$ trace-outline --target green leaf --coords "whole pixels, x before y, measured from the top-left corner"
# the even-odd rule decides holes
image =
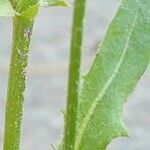
[[[33,5],[21,13],[20,16],[23,17],[30,19],[34,19],[37,15],[39,8],[39,4],[34,4],[36,5]]]
[[[4,17],[13,16],[15,15],[15,12],[12,6],[10,1],[8,0],[0,0],[0,16],[6,16]]]
[[[150,0],[123,0],[118,11],[109,28],[105,38],[99,48],[93,64],[90,69],[87,75],[83,79],[82,86],[80,92],[77,123],[77,131],[74,150],[105,150],[107,146],[111,141],[113,139],[120,136],[127,136],[128,132],[124,125],[122,116],[123,112],[123,107],[126,100],[131,93],[132,93],[135,86],[146,69],[149,64],[150,60],[150,4]]]
[[[43,7],[58,6],[66,7],[69,5],[64,1],[66,0],[40,0],[40,5]]]
[[[14,0],[12,3],[14,8],[15,8],[15,10],[21,14],[21,13],[25,12],[25,11],[30,9],[31,11],[32,7],[35,7],[33,6],[38,5],[39,0],[16,0],[18,1]]]
[[[26,17],[30,18],[34,18],[36,16],[38,8],[39,8],[39,5],[43,7],[55,6],[59,6],[66,7],[69,5],[64,1],[66,0],[18,0],[20,1],[12,0],[0,0],[0,16],[12,16],[16,15],[20,16],[19,15],[23,16],[24,15]]]

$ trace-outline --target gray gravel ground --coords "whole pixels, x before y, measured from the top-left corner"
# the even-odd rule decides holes
[[[25,104],[23,124],[23,128],[21,150],[52,150],[51,143],[56,144],[59,142],[62,136],[63,122],[63,116],[60,110],[65,108],[67,74],[69,47],[71,23],[72,8],[45,8],[47,9],[42,9],[36,21],[33,36],[30,61],[28,71],[27,88],[25,94]],[[108,148],[108,150],[150,150],[150,95],[149,91],[150,87],[150,68],[149,68],[139,83],[133,95],[125,106],[124,113],[124,119],[130,131],[130,138],[121,138],[113,141]],[[84,45],[83,66],[83,72],[85,72],[93,58],[97,44],[102,39],[115,12],[120,2],[116,0],[88,0],[88,9],[87,14]],[[4,121],[4,108],[6,93],[6,88],[10,50],[11,34],[11,19],[0,18],[0,135],[2,135]],[[2,136],[0,137],[0,149],[2,149]]]

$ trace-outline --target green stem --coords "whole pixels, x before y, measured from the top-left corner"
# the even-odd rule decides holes
[[[67,103],[67,112],[66,117],[64,137],[63,146],[63,150],[72,150],[74,149],[74,145],[76,133],[76,122],[78,105],[78,101],[80,76],[81,57],[82,38],[83,28],[83,23],[85,8],[85,0],[75,0],[74,13],[73,23],[72,32],[72,37],[70,55],[69,74],[68,90]]]
[[[32,30],[33,25],[33,21],[23,17],[19,17],[17,16],[13,18],[13,33],[12,50],[10,66],[9,73],[8,89],[7,98],[6,108],[5,121],[4,141],[4,145],[3,149],[6,150],[19,150],[20,142],[21,125],[23,110],[23,104],[24,98],[23,94],[25,89],[26,67],[27,67],[28,59],[29,47]]]

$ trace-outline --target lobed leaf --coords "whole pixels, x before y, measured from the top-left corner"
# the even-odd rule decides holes
[[[124,125],[122,116],[124,103],[125,103],[128,96],[132,93],[135,86],[146,69],[149,64],[150,60],[150,4],[150,0],[123,0],[116,15],[113,20],[109,28],[104,40],[100,46],[99,46],[97,54],[93,63],[87,75],[83,78],[83,82],[80,93],[79,102],[77,124],[77,131],[74,150],[105,150],[107,146],[111,141],[113,139],[120,136],[127,136],[128,132]]]
[[[14,16],[15,14],[15,12],[12,6],[10,1],[8,0],[0,0],[0,16]]]

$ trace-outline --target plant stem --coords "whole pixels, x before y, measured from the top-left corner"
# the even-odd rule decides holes
[[[63,145],[63,150],[72,150],[74,149],[74,145],[76,133],[76,123],[78,104],[79,89],[80,75],[81,57],[82,41],[83,27],[83,23],[85,8],[85,0],[75,0],[74,13],[73,21],[72,34],[71,46],[70,55],[69,74],[68,88],[67,105],[67,114],[66,114],[64,138]]]
[[[4,143],[4,145],[3,149],[6,150],[19,150],[20,143],[21,125],[23,110],[24,93],[25,87],[26,69],[28,61],[28,57],[30,40],[32,31],[33,23],[35,21],[19,16],[21,17],[17,16],[13,18],[13,34],[12,49],[10,66],[9,73],[8,87],[7,98],[6,108],[5,119]]]

